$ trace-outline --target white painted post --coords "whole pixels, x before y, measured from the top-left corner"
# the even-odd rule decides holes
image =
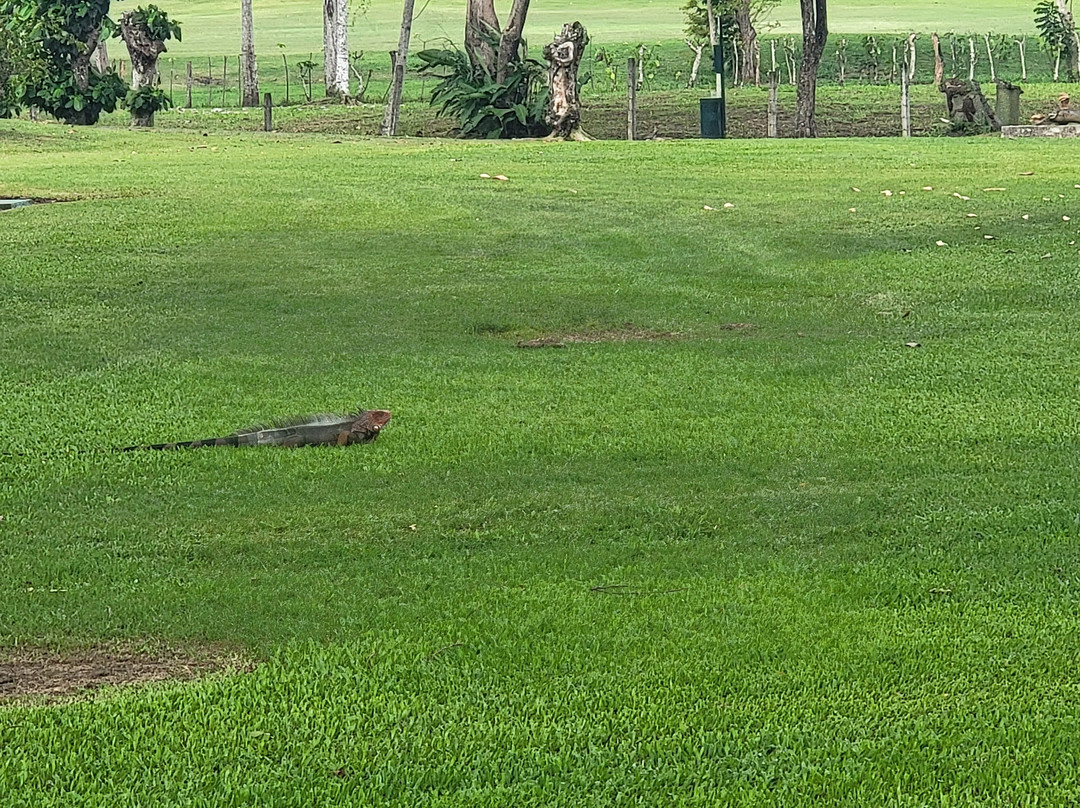
[[[778,92],[779,72],[775,69],[769,73],[770,82],[768,100],[767,135],[770,138],[778,138]]]
[[[902,137],[911,137],[912,133],[911,118],[910,95],[910,84],[907,59],[901,72],[901,115]]]

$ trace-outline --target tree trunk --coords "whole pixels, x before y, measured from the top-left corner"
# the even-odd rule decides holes
[[[79,52],[72,63],[72,67],[75,85],[81,92],[85,93],[89,91],[89,74],[91,59],[97,49],[100,37],[100,29],[95,29],[89,32],[83,43],[84,47]]]
[[[704,43],[695,43],[688,39],[684,40],[687,45],[694,53],[694,57],[687,86],[691,88],[696,86],[698,75],[702,58],[702,54],[704,47]]]
[[[578,22],[563,25],[561,33],[543,49],[544,58],[549,62],[549,82],[550,98],[544,121],[553,129],[548,140],[575,140],[582,141],[592,139],[580,128],[580,105],[577,76],[579,64],[589,40],[585,28]]]
[[[241,34],[242,38],[241,57],[241,83],[242,107],[259,106],[257,63],[254,46],[252,8],[252,0],[241,0]]]
[[[119,22],[119,30],[130,56],[132,71],[131,89],[136,91],[144,87],[153,87],[157,78],[157,65],[160,54],[166,50],[164,41],[155,39],[145,21],[140,22],[136,19],[133,11],[126,11],[121,16]],[[152,127],[154,114],[132,114],[131,122],[134,127]]]
[[[348,14],[348,0],[323,0],[323,34],[325,91],[327,97],[338,98],[347,102],[349,98],[349,63],[347,26]]]
[[[465,49],[474,70],[477,74],[484,74],[493,79],[496,75],[497,54],[491,43],[492,39],[498,36],[501,30],[494,6],[494,0],[468,0],[466,12],[465,39]]]
[[[106,41],[103,39],[99,41],[90,61],[91,66],[98,74],[103,75],[106,73],[109,67],[109,59],[107,51]]]
[[[941,49],[940,38],[936,32],[932,34],[932,47],[934,54],[934,85],[940,88],[944,77],[944,63]]]
[[[394,72],[387,105],[380,131],[381,136],[395,136],[397,132],[402,96],[402,90],[410,40],[414,9],[414,0],[404,0],[403,9],[403,16],[398,48],[395,54]]]
[[[828,36],[826,13],[826,0],[800,0],[803,32],[803,50],[801,66],[798,78],[795,132],[795,137],[816,137],[815,111],[816,105],[816,86],[818,69]]]
[[[759,82],[760,73],[758,62],[759,50],[757,46],[757,33],[752,21],[751,0],[740,0],[735,9],[735,20],[738,27],[742,50],[741,57],[741,72],[743,83],[753,82],[756,86]]]
[[[529,6],[531,0],[514,0],[506,27],[501,33],[496,66],[496,82],[502,84],[508,77],[511,66],[518,54],[521,44],[524,26]]]
[[[148,26],[133,21],[134,12],[126,11],[121,16],[119,23],[120,34],[127,47],[131,59],[132,73],[131,88],[137,90],[147,86],[153,86],[157,76],[157,63],[160,54],[166,50],[165,42],[153,38]]]

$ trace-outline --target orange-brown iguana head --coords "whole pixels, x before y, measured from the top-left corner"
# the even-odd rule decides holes
[[[381,430],[391,419],[391,412],[386,410],[367,410],[359,413],[350,430],[351,442],[371,442],[377,438]]]

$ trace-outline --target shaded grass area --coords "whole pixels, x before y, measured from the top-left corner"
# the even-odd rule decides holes
[[[1075,800],[1078,519],[1075,501],[1077,200],[1071,144],[977,140],[515,144],[175,132],[129,133],[5,123],[0,131],[0,194],[85,199],[0,214],[5,320],[0,352],[1,449],[26,455],[0,459],[0,640],[68,647],[127,640],[241,644],[268,661],[254,672],[54,708],[9,708],[0,712],[0,792],[11,805],[354,801],[396,805],[687,804],[1067,804]],[[391,408],[395,418],[377,444],[343,451],[214,451],[112,455],[97,448],[217,434],[271,416],[360,405]],[[549,350],[520,350],[517,341],[572,333],[615,333],[628,327],[678,339],[580,342]]]

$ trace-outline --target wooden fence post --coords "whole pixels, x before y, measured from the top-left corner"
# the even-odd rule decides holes
[[[264,123],[264,131],[269,132],[273,131],[272,116],[272,93],[266,92],[263,99]]]
[[[771,70],[769,76],[770,81],[768,101],[767,124],[767,136],[770,138],[778,138],[778,92],[779,72],[776,70]]]
[[[627,73],[628,95],[627,141],[634,141],[636,138],[637,120],[636,97],[636,82],[637,62],[635,58],[631,57],[628,61]]]
[[[191,109],[193,105],[192,100],[193,76],[192,62],[188,59],[187,63],[186,84],[186,108]]]
[[[905,58],[901,75],[901,124],[903,137],[911,137],[912,133],[910,95],[910,85],[908,71],[908,60]]]

